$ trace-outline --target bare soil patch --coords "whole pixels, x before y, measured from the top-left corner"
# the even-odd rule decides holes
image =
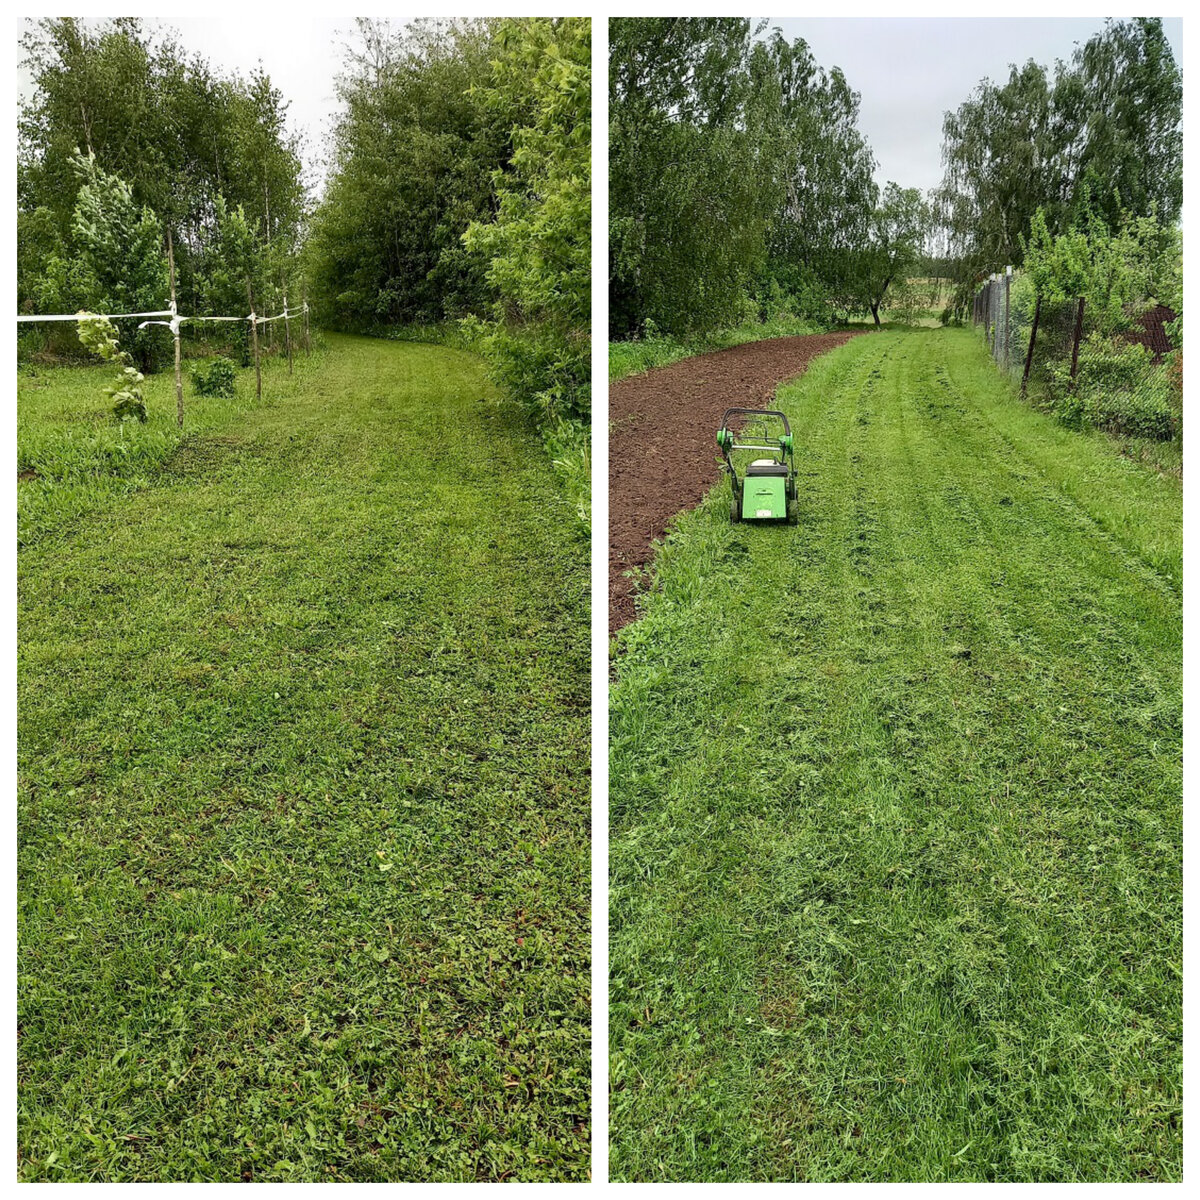
[[[719,477],[715,434],[723,412],[732,406],[768,408],[778,386],[803,374],[812,359],[845,343],[863,330],[765,340],[687,359],[614,383],[610,391],[609,490],[609,591],[610,635],[637,618],[633,582],[626,573],[652,561],[655,544],[678,513],[696,506]]]

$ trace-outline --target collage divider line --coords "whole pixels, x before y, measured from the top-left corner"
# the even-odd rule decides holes
[[[608,795],[608,532],[609,512],[608,477],[608,248],[608,22],[602,15],[592,21],[592,286],[591,291],[592,339],[591,558],[592,600],[591,615],[592,813],[591,870],[592,954],[591,988],[592,1008],[591,1101],[592,1184],[608,1183]]]

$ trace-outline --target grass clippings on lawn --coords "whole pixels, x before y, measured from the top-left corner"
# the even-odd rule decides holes
[[[795,431],[801,505],[798,527],[729,525],[726,483],[667,537],[643,619],[621,631],[611,706],[611,1165],[616,1180],[1167,1180],[1181,1177],[1181,485],[1022,405],[969,330],[859,337],[820,359],[778,398]]]
[[[19,1175],[28,1180],[215,1180],[586,1179],[589,1159],[588,548],[535,437],[486,384],[481,359],[453,349],[331,336],[329,352],[297,364],[294,380],[272,363],[264,403],[192,401],[183,441],[169,429],[169,381],[151,379],[152,425],[124,431],[142,465],[128,475],[55,473],[54,428],[103,443],[93,460],[117,442],[98,394],[104,372],[53,371],[22,417],[22,462],[39,474],[22,516],[28,542],[19,555],[20,964]],[[40,410],[49,433],[24,444]],[[253,373],[240,373],[239,396],[253,396]]]

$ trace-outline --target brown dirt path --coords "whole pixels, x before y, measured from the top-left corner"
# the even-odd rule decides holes
[[[663,536],[675,514],[696,506],[718,478],[716,432],[723,412],[731,406],[766,408],[780,385],[801,375],[814,357],[840,346],[859,332],[851,331],[759,341],[691,358],[619,381],[610,389],[609,486],[609,590],[610,636],[637,617],[633,583],[624,573],[651,562],[654,542]]]

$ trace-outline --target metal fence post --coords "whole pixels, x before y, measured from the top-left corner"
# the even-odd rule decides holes
[[[1020,394],[1024,397],[1027,387],[1038,329],[1042,299],[1039,293],[1036,298],[1032,327],[1025,361]]]
[[[1083,325],[1085,302],[1084,297],[1079,297],[1074,333],[1072,360],[1070,376],[1073,384],[1076,379],[1078,366],[1078,359]]]
[[[999,329],[999,309],[996,288],[996,277],[994,274],[991,281],[991,299],[990,304],[992,316],[991,325],[991,347],[993,358],[996,358]]]

